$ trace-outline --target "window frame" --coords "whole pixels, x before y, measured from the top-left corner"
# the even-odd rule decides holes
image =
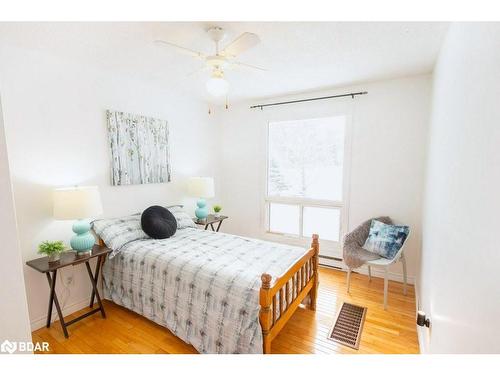
[[[349,113],[336,111],[332,113],[319,116],[300,116],[290,119],[290,115],[271,119],[267,119],[265,133],[265,149],[264,184],[262,198],[262,226],[261,231],[265,239],[288,244],[302,246],[309,246],[311,239],[303,236],[303,219],[304,207],[311,207],[340,209],[340,218],[339,241],[334,241],[322,239],[320,234],[320,255],[327,258],[342,259],[341,248],[342,237],[347,233],[348,222],[350,187],[351,147],[352,116]],[[345,116],[344,143],[342,197],[342,201],[294,197],[288,197],[270,196],[268,193],[268,171],[270,151],[269,146],[269,134],[271,123],[293,121],[310,120],[320,118],[338,117],[339,116]],[[290,204],[299,206],[299,236],[291,234],[274,232],[270,231],[270,203]]]

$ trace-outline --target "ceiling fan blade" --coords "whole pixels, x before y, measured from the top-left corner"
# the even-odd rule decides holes
[[[185,54],[189,55],[196,58],[203,60],[205,60],[206,56],[206,55],[200,52],[183,47],[173,43],[162,40],[155,40],[153,43],[158,46],[174,47]]]
[[[231,65],[240,66],[257,70],[264,71],[268,71],[270,70],[260,67],[254,65],[241,62],[237,61],[231,61],[230,63]]]
[[[245,32],[238,37],[223,49],[220,53],[221,54],[227,57],[234,57],[251,48],[258,44],[260,42],[260,38],[254,33]]]

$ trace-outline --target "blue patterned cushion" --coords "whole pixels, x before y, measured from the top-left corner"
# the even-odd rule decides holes
[[[409,233],[409,227],[401,225],[388,225],[376,220],[372,220],[368,237],[363,245],[363,249],[367,250],[387,259],[393,259],[404,243]]]

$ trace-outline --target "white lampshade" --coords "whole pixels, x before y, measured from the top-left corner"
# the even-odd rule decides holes
[[[209,177],[191,177],[188,182],[188,190],[189,194],[195,197],[204,198],[209,198],[214,197],[215,193],[214,192],[214,182],[213,178]]]
[[[53,214],[55,219],[61,220],[84,219],[94,217],[101,214],[103,211],[99,191],[97,186],[90,186],[86,187],[76,187],[55,189],[53,195],[54,201]]]
[[[215,76],[211,78],[206,82],[206,88],[208,93],[214,97],[221,97],[226,96],[229,90],[229,83],[222,77]]]

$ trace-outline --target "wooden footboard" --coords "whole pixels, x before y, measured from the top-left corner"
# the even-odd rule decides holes
[[[268,354],[271,350],[271,343],[293,314],[301,302],[309,295],[309,306],[312,310],[316,309],[317,290],[319,281],[318,276],[319,244],[319,236],[313,233],[311,247],[303,257],[301,258],[282,275],[273,281],[271,275],[265,274],[261,275],[262,285],[260,291],[260,320],[263,336],[263,353]]]

